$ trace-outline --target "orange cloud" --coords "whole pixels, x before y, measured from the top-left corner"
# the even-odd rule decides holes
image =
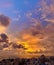
[[[40,6],[37,10],[37,8],[33,10],[28,12],[25,14],[25,18],[26,18],[28,22],[29,23],[25,25],[28,25],[29,24],[31,25],[26,28],[21,30],[20,33],[16,33],[15,32],[16,36],[12,33],[12,35],[9,35],[11,40],[12,42],[13,40],[17,42],[18,45],[18,43],[21,44],[26,48],[28,48],[24,51],[29,52],[52,52],[54,48],[53,49],[54,44],[53,46],[54,40],[53,42],[54,38],[54,28],[53,30],[54,26],[54,7],[53,9],[54,5],[54,4],[52,4],[48,5],[47,2],[48,1],[41,0],[41,2],[36,6],[40,5]],[[46,21],[48,24],[46,26],[42,25],[42,22],[45,23],[44,21]],[[34,14],[36,18],[33,17]],[[9,48],[12,49],[12,47]],[[17,13],[16,11],[15,13]],[[16,20],[18,20],[17,18]],[[13,38],[14,36],[14,40]],[[42,14],[39,14],[40,13]]]
[[[21,39],[17,41],[19,42],[20,40],[20,43],[24,45],[25,49],[26,48],[28,49],[25,51],[30,52],[28,51],[33,52],[35,51],[35,52],[40,50],[44,51],[45,50],[44,47],[41,46],[39,42],[41,42],[42,38],[41,40],[41,36],[44,40],[45,36],[42,34],[43,32],[41,34],[41,30],[39,30],[34,27],[32,30],[32,28],[26,29],[28,30],[21,31],[20,35],[19,33],[19,39]],[[38,26],[38,25],[37,24],[37,26]]]
[[[6,28],[0,25],[0,33],[7,31],[6,30]]]

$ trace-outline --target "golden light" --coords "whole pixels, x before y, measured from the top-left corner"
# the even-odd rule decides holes
[[[1,33],[5,32],[6,28],[5,27],[0,25],[0,33]]]
[[[21,44],[26,48],[28,48],[24,51],[29,52],[36,52],[37,51],[38,52],[45,51],[45,48],[41,47],[40,43],[39,42],[41,41],[40,36],[32,36],[32,35],[28,33],[24,33],[21,35],[21,39],[18,38],[17,43],[17,44]]]

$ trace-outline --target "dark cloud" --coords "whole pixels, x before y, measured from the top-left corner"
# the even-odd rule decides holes
[[[1,35],[0,33],[0,38],[1,36],[0,42],[8,42],[8,36],[7,35],[2,33]]]
[[[7,26],[9,25],[10,21],[9,17],[8,17],[4,15],[0,15],[0,24],[6,27]]]
[[[25,49],[23,45],[20,44],[16,45],[18,44],[13,44],[12,47],[16,49],[17,48],[21,49],[19,48],[21,48]]]
[[[3,48],[7,48],[8,46],[8,44],[5,44],[4,43]]]
[[[32,35],[34,36],[40,33],[41,32],[36,31],[32,31]]]

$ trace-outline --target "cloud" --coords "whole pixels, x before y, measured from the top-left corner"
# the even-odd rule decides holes
[[[41,15],[40,19],[44,20],[42,21],[46,21],[49,22],[54,23],[53,20],[54,22],[54,4],[52,0],[47,1],[47,0],[46,1],[42,0],[39,4],[41,9],[40,9],[39,13],[40,11]]]
[[[0,15],[0,25],[5,26],[5,27],[9,25],[10,22],[10,18],[4,15]]]
[[[19,34],[18,39],[21,39],[17,41],[20,42],[25,48],[28,48],[26,49],[27,52],[46,52],[47,53],[47,52],[50,52],[50,53],[53,52],[53,49],[54,49],[53,47],[54,46],[53,43],[54,43],[53,39],[54,40],[54,30],[53,30],[54,25],[50,23],[50,25],[47,26],[46,27],[42,28],[42,25],[40,24],[41,28],[38,29],[39,25],[37,25],[38,27],[36,27],[34,26],[34,27],[30,27],[28,29],[22,30],[19,35]],[[53,25],[53,26],[52,25]],[[42,28],[42,29],[41,28]],[[50,47],[50,48],[49,48]]]
[[[2,14],[0,14],[0,33],[4,33],[6,31],[8,26],[9,26],[10,22],[10,18],[9,17]]]
[[[19,45],[15,44],[14,44],[11,46],[15,49],[18,48],[18,49],[22,48],[23,50],[24,46],[20,44]]]
[[[18,32],[14,34],[16,34],[16,36],[12,33],[14,37],[17,37],[15,38],[19,40],[16,42],[20,42],[20,44],[22,44],[26,49],[26,51],[36,52],[39,51],[37,52],[42,52],[46,51],[47,48],[47,51],[54,51],[52,50],[53,48],[53,44],[54,40],[53,42],[54,38],[54,35],[53,37],[54,33],[54,28],[53,30],[54,26],[54,21],[53,23],[54,19],[54,7],[53,9],[54,5],[52,1],[52,3],[47,3],[50,2],[46,0],[45,2],[45,0],[41,0],[37,5],[38,6],[40,6],[30,11],[29,9],[29,12],[26,12],[25,15],[24,14],[26,20],[25,21],[26,26],[27,24],[27,29],[24,25],[24,28],[20,30],[20,32],[19,34],[17,29],[16,32]],[[21,46],[14,44],[13,47],[16,48],[23,48]],[[16,10],[15,13],[18,13]],[[22,22],[23,24],[25,23],[23,22]],[[14,19],[17,20],[19,19]],[[45,26],[43,25],[46,24]],[[53,36],[52,38],[50,37]],[[50,50],[49,48],[50,46]]]
[[[4,43],[3,48],[7,48],[8,46],[8,44],[5,44]]]
[[[54,2],[52,0],[46,1],[48,0],[44,1],[46,0],[42,0],[40,1],[36,4],[36,8],[30,11],[30,10],[26,13],[25,13],[27,18],[35,18],[39,20],[40,22],[43,21],[54,23],[53,20],[54,22]],[[38,8],[38,6],[39,6],[39,7]]]
[[[2,33],[1,35],[0,33],[0,38],[1,36],[0,42],[8,42],[8,36],[7,35]]]
[[[53,12],[54,11],[54,8],[53,7],[54,7],[54,4],[51,3],[48,3],[49,1],[46,0],[46,1],[44,0],[39,1],[39,3],[36,5],[37,7],[36,8],[30,11],[30,10],[26,12],[24,16],[25,16],[25,18],[26,20],[25,20],[25,23],[27,25],[27,28],[24,26],[24,28],[22,29],[21,30],[20,33],[17,34],[16,32],[16,37],[18,40],[17,42],[20,42],[20,44],[22,44],[26,48],[27,48],[26,51],[31,51],[31,52],[46,52],[46,49],[47,49],[47,51],[52,51],[53,48],[53,44],[52,41],[50,41],[51,39],[50,36],[53,36],[54,35],[54,30],[53,29],[54,28],[54,22],[53,21],[54,21],[54,12]],[[47,24],[44,26],[44,24]],[[17,48],[18,46],[16,46]],[[47,39],[50,39],[50,40]],[[49,49],[50,46],[50,49]],[[38,7],[38,6],[40,6]],[[23,23],[24,24],[24,22]],[[50,22],[48,23],[48,22]],[[51,1],[51,0],[50,0]],[[16,19],[17,20],[17,19]],[[18,32],[18,31],[17,31]],[[54,38],[54,37],[53,37]],[[47,43],[47,44],[46,44]]]
[[[45,21],[49,22],[54,23],[54,19],[45,19]]]
[[[15,43],[17,42],[13,43],[15,42],[5,43],[7,42],[3,43],[3,41],[1,45],[0,43],[1,49],[2,50],[16,50],[14,49],[18,50],[23,49],[21,50],[26,50],[28,48],[26,48],[21,44]]]
[[[30,51],[33,52],[38,50],[38,52],[40,48],[41,49],[43,50],[45,48],[41,46],[39,42],[44,38],[45,38],[45,37],[44,33],[40,30],[39,30],[34,27],[35,28],[30,28],[23,31],[22,30],[20,34],[19,35],[21,45],[22,43],[25,47],[26,49],[27,47],[26,51]],[[35,49],[35,50],[34,51],[34,49]]]
[[[49,35],[49,36],[41,41],[40,44],[46,48],[46,51],[53,52],[54,48],[53,49],[54,45],[53,42],[54,44],[54,35]]]

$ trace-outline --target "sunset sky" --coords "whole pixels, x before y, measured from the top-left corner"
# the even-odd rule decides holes
[[[9,43],[6,43],[0,42],[1,43],[0,46],[0,50],[8,50],[8,49],[12,50],[16,49],[17,46],[18,51],[20,48],[22,53],[22,50],[26,52],[26,53],[30,52],[28,53],[36,53],[34,54],[39,53],[48,53],[48,52],[52,54],[54,54],[54,50],[53,52],[54,48],[54,0],[0,0],[0,34],[6,34],[8,37]]]

